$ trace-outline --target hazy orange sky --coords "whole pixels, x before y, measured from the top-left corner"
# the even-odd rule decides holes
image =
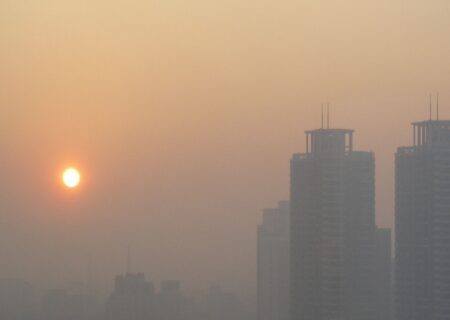
[[[393,225],[393,171],[395,147],[412,143],[410,122],[428,117],[428,92],[441,91],[441,117],[450,117],[450,2],[446,0],[329,0],[227,1],[195,0],[134,1],[112,0],[67,1],[55,0],[1,0],[0,7],[0,143],[2,147],[0,191],[0,277],[23,277],[44,287],[85,279],[88,256],[92,254],[96,289],[103,294],[111,288],[113,275],[124,271],[127,245],[133,246],[133,271],[144,271],[150,279],[181,278],[188,292],[198,293],[214,282],[236,292],[251,304],[255,289],[256,230],[261,210],[289,197],[289,161],[292,153],[304,151],[303,131],[320,126],[320,103],[330,101],[332,106],[331,126],[356,128],[356,148],[376,151],[378,223],[382,226]],[[57,183],[61,169],[71,163],[83,170],[84,183],[77,194],[69,194]]]

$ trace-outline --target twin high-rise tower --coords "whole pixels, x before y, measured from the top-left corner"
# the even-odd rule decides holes
[[[450,121],[430,120],[413,123],[413,146],[399,148],[396,154],[395,259],[395,281],[392,281],[391,235],[390,230],[377,228],[375,221],[375,164],[373,152],[355,151],[353,144],[353,131],[344,129],[320,129],[306,132],[306,152],[294,155],[291,161],[291,180],[290,219],[279,220],[283,216],[266,211],[265,221],[260,228],[259,236],[258,297],[260,320],[276,320],[281,319],[275,309],[285,312],[290,308],[290,320],[393,320],[395,308],[395,320],[450,320]],[[274,221],[289,221],[290,268],[280,268],[280,261],[287,263],[279,254],[288,232],[274,234]],[[279,293],[286,292],[284,270],[290,269],[290,304],[283,304]],[[395,300],[392,294],[395,290]]]
[[[389,305],[382,305],[381,286],[389,286],[389,283],[379,283],[380,273],[389,272],[389,260],[387,266],[376,263],[380,251],[389,251],[390,242],[377,241],[380,237],[375,222],[375,163],[373,153],[353,150],[353,131],[342,129],[320,129],[306,132],[306,153],[294,155],[291,164],[291,314],[291,320],[380,320],[380,307],[389,309]]]
[[[396,155],[396,290],[397,320],[450,320],[450,121],[430,120],[413,124],[414,134],[414,146],[399,148]]]

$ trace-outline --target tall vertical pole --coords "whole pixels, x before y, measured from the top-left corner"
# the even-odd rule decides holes
[[[418,144],[419,146],[422,145],[422,136],[421,127],[419,124],[417,128],[418,130]]]
[[[349,138],[349,151],[352,152],[353,150],[353,132],[351,132]]]
[[[439,92],[437,92],[437,103],[436,107],[437,111],[437,120],[439,120]]]
[[[92,254],[89,254],[88,261],[88,267],[87,284],[87,295],[92,295],[92,278],[93,280],[92,273]]]
[[[330,127],[330,106],[328,102],[327,107],[327,129],[331,128]]]
[[[128,245],[127,252],[127,274],[131,273],[131,245]]]
[[[321,127],[323,130],[324,126],[324,107],[322,103],[321,108],[322,115],[321,122]]]
[[[430,94],[429,97],[429,119],[431,122],[432,118],[432,94]]]
[[[421,133],[422,131],[422,145],[425,145],[426,143],[426,126],[422,126]]]
[[[413,125],[413,136],[414,146],[418,145],[417,144],[417,130],[416,125]]]
[[[309,153],[309,133],[306,133],[306,153]]]

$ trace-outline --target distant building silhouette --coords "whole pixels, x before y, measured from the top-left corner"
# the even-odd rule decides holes
[[[166,280],[161,282],[161,287],[156,299],[156,312],[157,316],[156,319],[161,320],[202,320],[206,318],[206,314],[200,310],[194,299],[184,296],[181,290],[181,283],[177,280]]]
[[[183,306],[184,298],[181,292],[181,286],[180,281],[174,280],[166,280],[162,281],[160,291],[158,295],[157,302],[157,315],[159,320],[178,320],[182,318],[183,314]]]
[[[206,311],[208,315],[208,320],[248,320],[249,316],[240,300],[233,294],[224,290],[217,286],[214,286],[209,289],[206,299]]]
[[[26,320],[31,319],[34,313],[33,294],[31,285],[24,281],[13,279],[2,279],[0,282],[0,320]]]
[[[353,130],[339,129],[319,129],[306,132],[306,153],[294,155],[291,162],[291,286],[291,320],[367,320],[380,319],[376,309],[380,302],[377,296],[378,289],[375,281],[381,271],[376,268],[375,260],[376,256],[375,193],[375,163],[373,153],[353,150]]]
[[[414,141],[413,146],[399,148],[396,155],[396,286],[396,311],[398,320],[439,320],[450,319],[450,121],[431,120],[413,123]]]
[[[290,299],[289,284],[289,225],[290,205],[288,201],[281,201],[278,208],[264,210],[262,223],[258,228],[257,280],[257,306],[258,320],[289,320],[289,303]]]
[[[114,291],[108,299],[106,307],[106,320],[145,320],[154,319],[155,315],[155,294],[153,284],[145,280],[145,275],[142,273],[135,274],[127,273],[127,274],[116,277]]]
[[[99,318],[99,314],[98,314],[92,297],[78,293],[72,293],[64,289],[53,289],[48,292],[44,299],[41,320],[95,320]]]
[[[127,274],[116,277],[114,291],[109,298],[106,305],[106,320],[204,320],[208,320],[206,313],[201,311],[193,299],[187,298],[182,294],[180,281],[176,280],[168,280],[162,281],[160,291],[156,292],[152,283],[146,281],[143,273],[134,274],[128,273]]]
[[[389,320],[393,319],[393,269],[392,248],[391,229],[384,228],[380,228],[376,230],[375,243],[375,257],[374,266],[376,270],[375,276],[376,292],[376,296],[375,300],[376,306],[375,310],[378,316],[377,319],[382,320]]]

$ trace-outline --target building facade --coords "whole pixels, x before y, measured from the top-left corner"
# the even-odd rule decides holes
[[[258,320],[289,320],[289,314],[289,231],[290,205],[288,201],[280,201],[278,208],[266,209],[263,212],[263,219],[262,224],[258,226],[257,241],[258,245],[257,264],[257,279],[258,289],[257,293],[258,307]]]
[[[116,276],[114,291],[110,296],[107,302],[105,320],[146,320],[155,318],[155,293],[153,284],[151,282],[147,282],[143,273],[134,274],[128,273],[126,275]]]
[[[375,279],[376,291],[376,305],[377,319],[382,320],[386,319],[387,320],[393,319],[393,285],[394,287],[393,278],[393,268],[392,245],[392,240],[391,229],[385,228],[377,228],[375,238],[375,259],[374,266],[376,269]]]
[[[396,265],[396,311],[398,320],[439,320],[450,319],[450,121],[431,120],[413,123],[414,141],[413,146],[399,148],[396,155]]]
[[[28,319],[32,319],[34,314],[33,289],[29,283],[23,280],[15,279],[0,279],[0,319],[5,320]]]
[[[291,320],[367,320],[378,319],[377,306],[377,292],[375,281],[377,271],[374,265],[376,244],[375,203],[375,163],[373,153],[353,150],[353,130],[339,129],[319,129],[306,132],[306,152],[302,154],[295,154],[291,161],[291,205],[290,234]]]

